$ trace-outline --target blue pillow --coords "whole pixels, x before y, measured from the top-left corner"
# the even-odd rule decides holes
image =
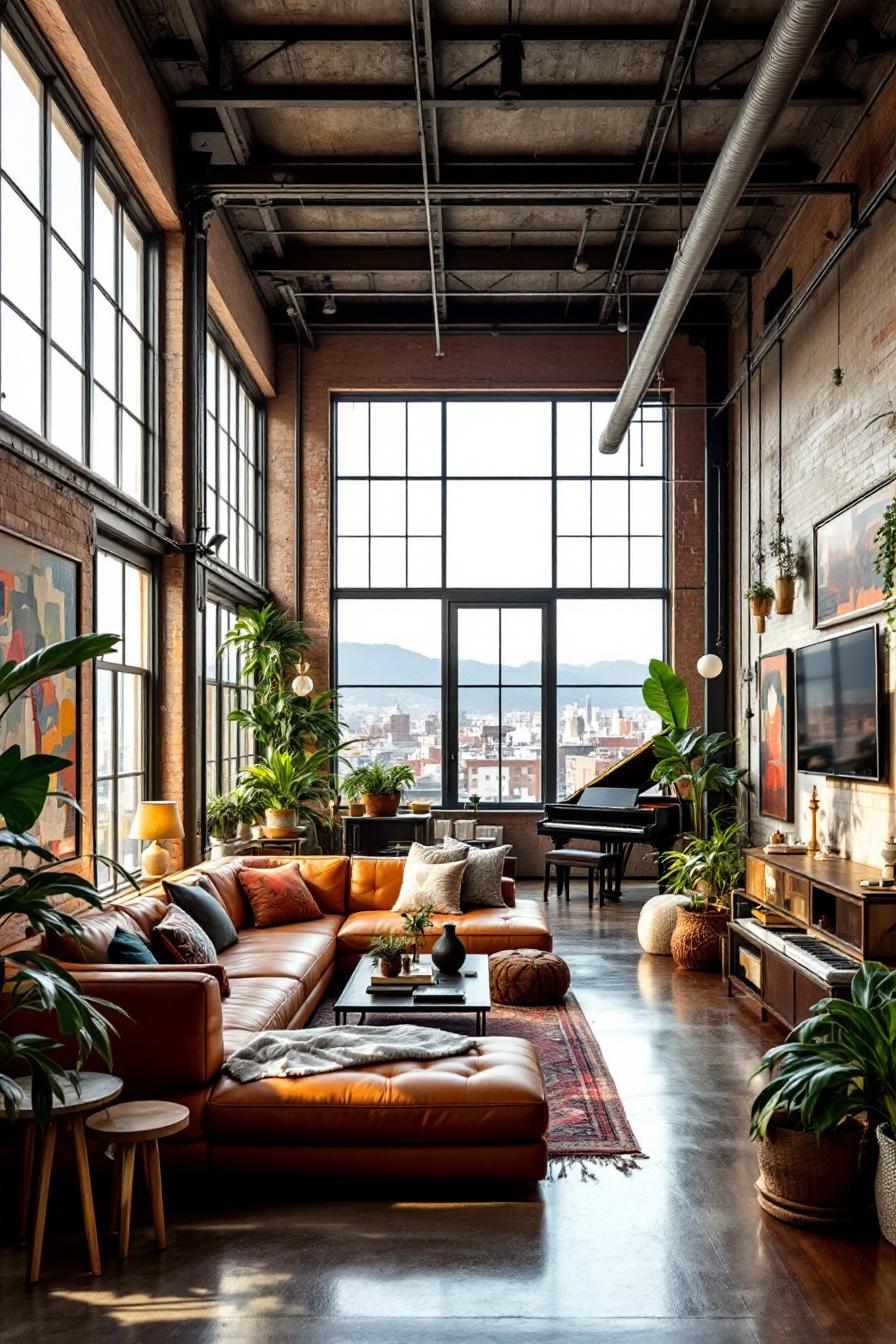
[[[171,902],[186,912],[210,938],[218,954],[238,942],[237,931],[227,912],[214,896],[202,887],[165,881],[163,886]]]
[[[107,956],[107,962],[125,965],[145,965],[158,964],[157,959],[144,941],[134,932],[119,927],[108,945]]]

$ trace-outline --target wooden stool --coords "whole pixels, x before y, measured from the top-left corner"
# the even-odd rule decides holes
[[[137,1146],[141,1148],[143,1168],[150,1197],[154,1233],[158,1249],[164,1250],[166,1246],[164,1211],[158,1140],[182,1131],[189,1123],[189,1109],[182,1104],[162,1101],[132,1101],[110,1107],[88,1120],[87,1127],[92,1137],[115,1145],[115,1168],[111,1231],[118,1230],[118,1254],[120,1259],[128,1258],[134,1169]]]
[[[54,1097],[50,1119],[41,1137],[36,1196],[32,1220],[30,1213],[37,1131],[32,1103],[30,1078],[19,1083],[24,1095],[19,1108],[19,1116],[25,1123],[22,1177],[19,1212],[19,1240],[25,1241],[32,1222],[27,1267],[27,1281],[33,1283],[39,1280],[50,1183],[59,1121],[64,1119],[70,1125],[74,1148],[85,1231],[92,1275],[101,1275],[101,1264],[85,1132],[85,1114],[114,1100],[120,1095],[123,1085],[122,1080],[113,1076],[92,1072],[82,1072],[79,1076],[79,1089],[67,1081],[62,1083],[63,1100]]]
[[[558,897],[564,894],[568,903],[570,896],[570,876],[572,868],[583,868],[587,871],[589,908],[594,904],[594,873],[598,873],[598,897],[599,907],[603,907],[608,894],[617,899],[621,883],[621,857],[617,854],[596,851],[565,848],[548,852],[545,857],[543,900],[547,903],[552,867],[554,871]],[[607,882],[608,873],[611,878],[609,893]]]

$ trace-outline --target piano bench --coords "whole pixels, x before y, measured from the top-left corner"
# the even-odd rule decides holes
[[[613,899],[618,899],[621,891],[622,867],[622,858],[620,854],[604,853],[593,850],[564,848],[550,851],[545,856],[543,899],[546,903],[548,899],[552,867],[555,873],[557,896],[565,895],[566,902],[570,897],[570,876],[572,868],[583,868],[587,871],[589,908],[594,904],[594,874],[598,875],[598,906],[602,908],[608,895]]]

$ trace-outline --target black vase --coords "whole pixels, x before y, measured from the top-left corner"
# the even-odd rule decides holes
[[[466,958],[466,950],[462,941],[456,933],[456,925],[451,923],[445,923],[441,936],[432,948],[431,957],[433,963],[441,974],[448,976],[456,975],[460,970]]]

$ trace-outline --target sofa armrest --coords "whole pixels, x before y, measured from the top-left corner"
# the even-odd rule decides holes
[[[138,970],[151,975],[168,974],[181,974],[186,971],[212,976],[218,985],[221,999],[229,998],[230,986],[225,967],[220,963],[161,963],[141,965],[129,965],[122,963],[81,963],[62,962],[63,967],[72,975],[88,970],[104,974],[119,974],[125,972]]]
[[[505,904],[509,907],[515,907],[516,903],[516,886],[514,878],[504,875],[501,880],[501,894]]]
[[[205,1085],[215,1078],[224,1062],[221,994],[214,976],[182,967],[172,967],[170,973],[159,976],[157,968],[116,968],[106,971],[93,966],[73,969],[72,973],[86,994],[124,1010],[107,1014],[112,1025],[112,1071],[124,1080],[126,1091],[133,1089],[143,1096],[155,1092],[162,1097]]]

